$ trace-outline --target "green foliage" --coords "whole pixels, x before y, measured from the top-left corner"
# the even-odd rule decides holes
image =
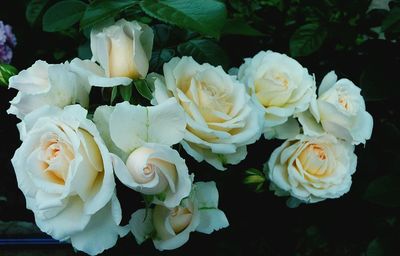
[[[215,0],[193,0],[189,1],[183,0],[143,0],[141,4],[142,9],[150,16],[160,20],[164,22],[188,29],[196,31],[204,35],[218,38],[225,23],[227,14],[225,6],[222,2]]]
[[[179,45],[177,49],[179,53],[183,56],[192,56],[197,62],[204,63],[209,63],[213,65],[220,65],[225,68],[227,68],[229,63],[228,57],[224,50],[216,43],[214,41],[207,39],[193,39],[189,41]]]
[[[328,33],[325,27],[321,26],[321,24],[317,23],[310,23],[302,26],[297,29],[294,33],[290,40],[290,51],[291,55],[295,57],[300,56],[306,56],[318,50],[322,45],[327,36]]]
[[[134,83],[135,86],[140,95],[144,97],[145,98],[150,101],[153,98],[152,93],[148,84],[146,80],[135,80]]]
[[[52,32],[61,31],[71,27],[79,21],[82,17],[85,11],[87,4],[81,1],[77,0],[65,0],[56,3],[47,10],[43,17],[43,30],[47,32]]]
[[[390,174],[379,178],[370,183],[366,191],[365,196],[366,199],[374,203],[389,207],[400,207],[400,197],[398,196],[400,193],[400,174]]]
[[[7,88],[8,84],[9,78],[18,73],[17,69],[11,65],[5,64],[1,64],[0,62],[0,86],[6,86]]]
[[[252,168],[245,171],[245,178],[243,179],[243,183],[252,187],[253,187],[255,192],[261,192],[263,191],[263,187],[266,180],[264,173],[254,168]]]
[[[125,86],[119,86],[119,92],[121,96],[124,101],[128,101],[128,103],[131,99],[132,95],[132,85],[129,85]]]
[[[95,25],[113,18],[122,11],[134,5],[138,1],[132,0],[96,0],[91,2],[85,11],[80,23],[81,30],[86,28],[91,27]]]
[[[240,19],[231,19],[226,22],[222,32],[225,35],[230,35],[228,34],[234,35],[255,36],[264,36],[265,34],[259,31],[248,24],[247,24],[245,20],[238,18]]]
[[[31,26],[35,24],[39,18],[41,14],[42,14],[45,7],[49,1],[50,0],[31,0],[27,6],[25,14],[26,18],[28,22]]]

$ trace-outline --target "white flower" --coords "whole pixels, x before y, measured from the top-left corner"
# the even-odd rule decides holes
[[[92,61],[76,61],[72,64],[74,71],[83,74],[87,75],[89,82],[92,86],[107,87],[111,87],[119,85],[129,85],[133,79],[141,79],[146,77],[148,71],[153,45],[153,31],[148,25],[139,23],[135,21],[127,21],[122,19],[110,26],[92,29],[90,37],[91,39],[91,48],[93,55]],[[100,63],[99,67],[95,62]]]
[[[13,114],[22,119],[26,115],[42,106],[48,105],[61,107],[78,103],[85,107],[88,106],[89,98],[90,86],[76,74],[71,71],[69,63],[67,62],[63,64],[49,64],[44,61],[38,60],[29,68],[10,78],[8,87],[16,89],[19,91],[15,98],[11,101],[11,105],[7,112],[9,114]]]
[[[297,122],[290,118],[294,114],[305,111],[308,107],[312,98],[315,94],[316,87],[314,78],[308,73],[307,69],[302,67],[297,61],[284,54],[277,53],[272,51],[261,51],[252,58],[245,59],[245,63],[240,66],[238,76],[239,80],[243,82],[249,89],[258,109],[264,114],[264,136],[267,138],[287,138],[295,136],[299,133],[299,128]]]
[[[129,225],[138,243],[140,244],[150,237],[153,241],[154,245],[158,250],[170,250],[175,249],[183,245],[189,240],[189,236],[191,232],[195,231],[207,234],[211,234],[212,232],[229,226],[228,220],[223,212],[218,209],[218,193],[215,182],[198,182],[194,184],[194,190],[190,197],[183,200],[181,205],[172,208],[168,208],[157,204],[153,209],[141,209],[135,212],[132,216]]]
[[[304,135],[299,135],[285,142],[273,152],[268,162],[269,170],[267,174],[271,182],[271,189],[274,190],[276,195],[289,195],[303,202],[312,203],[324,200],[330,198],[338,198],[349,191],[351,184],[351,175],[356,171],[357,158],[354,152],[354,146],[348,143],[338,140],[333,135],[325,135],[317,137],[311,137]]]
[[[102,135],[112,152],[114,168],[117,176],[125,185],[141,193],[148,195],[155,195],[153,202],[163,204],[170,208],[180,204],[181,200],[189,195],[192,182],[185,162],[171,146],[181,141],[184,135],[186,124],[184,112],[174,99],[170,99],[162,104],[150,107],[134,106],[126,102],[120,103],[113,107],[103,106],[97,109],[94,115],[94,121],[98,125]]]
[[[154,104],[159,104],[172,97],[176,98],[179,103],[185,110],[187,122],[187,130],[182,144],[185,150],[199,162],[205,160],[219,170],[224,170],[223,164],[236,164],[243,160],[247,154],[246,145],[253,143],[260,137],[260,113],[252,110],[253,104],[245,90],[245,86],[239,82],[233,76],[227,75],[221,67],[214,67],[208,64],[199,64],[190,57],[182,58],[174,58],[164,66],[165,82],[162,78],[155,81]]]
[[[87,111],[78,105],[66,106],[63,111],[56,107],[45,106],[27,115],[20,126],[27,130],[21,147],[16,151],[12,161],[15,171],[19,187],[25,195],[27,207],[33,211],[36,223],[41,230],[58,240],[70,242],[77,249],[92,255],[100,253],[104,250],[114,246],[119,236],[125,235],[127,231],[118,226],[121,220],[121,209],[115,193],[115,183],[110,155],[99,134],[94,124],[86,118]]]
[[[318,98],[313,100],[308,111],[298,114],[299,120],[303,127],[305,134],[316,135],[326,132],[334,135],[338,138],[345,140],[355,145],[362,143],[365,144],[366,140],[370,139],[372,133],[373,123],[372,116],[366,111],[364,99],[360,94],[360,89],[354,83],[347,79],[342,79],[338,80],[334,71],[330,71],[324,78],[318,90]]]

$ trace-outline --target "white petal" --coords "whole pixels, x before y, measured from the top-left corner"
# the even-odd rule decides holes
[[[114,195],[112,200],[102,209],[94,215],[92,217],[90,221],[86,227],[83,231],[78,233],[71,236],[71,243],[73,247],[90,255],[95,255],[99,254],[105,250],[113,247],[116,243],[119,237],[123,237],[129,232],[128,228],[119,227],[119,223],[121,219],[121,210],[120,205],[115,195]]]
[[[318,95],[320,96],[331,88],[336,82],[338,77],[334,71],[330,71],[330,72],[326,74],[321,83],[318,89]]]
[[[147,141],[157,143],[164,144],[170,146],[180,142],[183,138],[186,130],[186,119],[184,110],[180,106],[177,102],[175,98],[170,98],[164,102],[159,105],[151,107],[148,107],[148,125],[148,137]]]
[[[141,244],[150,237],[154,229],[152,222],[152,209],[139,209],[131,215],[131,220],[130,218],[129,225],[130,229],[136,240],[139,245]]]
[[[68,239],[71,234],[76,233],[82,231],[86,227],[90,220],[90,215],[83,214],[83,202],[77,197],[72,197],[68,199],[68,203],[64,210],[54,217],[49,219],[44,219],[40,218],[36,213],[35,216],[35,221],[39,228],[44,232],[50,235],[54,238],[58,240],[63,240]]]
[[[220,229],[225,228],[229,226],[229,223],[225,215],[221,210],[217,209],[200,209],[199,214],[200,212],[200,222],[198,227],[197,225],[196,231],[201,232],[206,234],[210,234],[214,231],[218,231]]]
[[[209,181],[211,182],[196,182],[195,185],[195,196],[198,202],[198,206],[200,209],[203,208],[218,208],[218,200],[219,196],[218,191],[216,187],[216,183],[213,181]]]
[[[318,136],[323,134],[325,132],[324,131],[321,125],[318,123],[317,122],[313,116],[309,111],[307,111],[297,114],[298,119],[300,123],[302,126],[304,134],[312,136]]]
[[[145,143],[148,139],[148,132],[147,128],[148,122],[148,112],[146,108],[141,106],[135,106],[131,105],[127,102],[123,102],[116,105],[114,110],[110,117],[110,134],[111,138],[117,147],[128,153],[139,147]]]
[[[356,145],[360,143],[364,143],[365,145],[365,141],[370,139],[371,137],[373,126],[373,119],[371,115],[367,112],[365,111],[360,113],[357,117],[355,124],[352,130],[353,143],[357,144]]]
[[[292,138],[299,134],[300,132],[300,128],[298,123],[295,118],[289,118],[286,122],[280,125],[269,128],[271,130],[267,130],[267,133],[264,133],[264,136],[268,139],[276,138],[279,139],[285,139]]]

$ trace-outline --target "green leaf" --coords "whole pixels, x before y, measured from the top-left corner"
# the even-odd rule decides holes
[[[31,0],[27,6],[25,14],[26,18],[28,22],[31,26],[35,24],[39,17],[42,12],[43,12],[44,8],[49,1],[50,0]]]
[[[239,19],[231,19],[233,20],[229,20],[226,22],[222,32],[224,34],[236,35],[253,36],[264,36],[265,34],[259,31],[252,27],[243,20]]]
[[[132,96],[132,86],[130,85],[126,86],[119,86],[119,91],[121,96],[124,101],[128,101],[129,102]]]
[[[371,202],[381,205],[389,207],[396,207],[400,206],[400,197],[398,196],[400,193],[400,175],[389,174],[385,176],[378,178],[370,183],[364,195],[365,199]]]
[[[224,68],[228,67],[229,61],[227,54],[225,52],[218,44],[211,40],[207,39],[194,39],[189,41],[178,46],[178,52],[183,56],[192,56],[197,62],[204,63],[209,63],[216,66],[219,65],[223,66]]]
[[[116,86],[112,88],[110,100],[110,105],[112,105],[112,104],[115,100],[117,95],[118,89],[118,87]]]
[[[149,100],[151,100],[153,98],[151,90],[150,90],[146,80],[135,80],[134,83],[137,90],[140,94],[140,95]]]
[[[92,27],[97,24],[113,18],[117,15],[122,11],[134,5],[138,1],[132,0],[96,0],[91,3],[86,10],[80,23],[81,29]]]
[[[175,51],[172,49],[167,48],[165,49],[157,50],[153,51],[150,63],[151,70],[157,71],[162,69],[164,63],[168,62],[171,58],[175,56]]]
[[[366,256],[384,256],[384,250],[382,245],[380,241],[380,239],[376,238],[370,242],[367,249],[366,254]]]
[[[8,85],[9,78],[17,74],[18,72],[16,68],[11,65],[7,64],[0,64],[0,86],[4,86],[7,87]]]
[[[396,33],[400,32],[400,7],[396,7],[398,8],[393,8],[382,22],[381,29],[385,32],[396,32]]]
[[[292,36],[290,40],[290,52],[293,57],[302,56],[306,56],[318,50],[322,45],[327,36],[328,33],[325,27],[322,26],[318,23],[310,23],[302,26],[297,29]]]
[[[145,12],[150,16],[160,20],[166,23],[168,23],[187,29],[196,31],[204,35],[210,36],[218,38],[226,20],[227,14],[225,3],[215,0],[143,0],[140,4],[144,12]]]
[[[90,46],[90,41],[88,40],[83,44],[78,47],[78,57],[81,59],[91,59],[92,55],[92,54]]]
[[[72,26],[80,20],[84,13],[87,5],[84,2],[76,0],[65,0],[59,2],[55,4],[47,10],[43,17],[43,30],[47,32],[52,32],[61,31],[66,29]]]

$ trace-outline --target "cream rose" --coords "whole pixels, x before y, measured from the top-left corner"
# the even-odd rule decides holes
[[[152,50],[154,33],[148,25],[139,23],[135,21],[127,21],[122,19],[110,26],[93,29],[90,34],[92,55],[93,53],[92,61],[77,61],[73,63],[74,71],[86,75],[91,86],[107,87],[111,87],[119,85],[129,85],[135,79],[142,79],[146,77],[148,71]],[[95,63],[96,61],[100,66]]]
[[[195,231],[207,234],[211,234],[212,232],[229,226],[228,220],[223,212],[218,209],[218,193],[215,182],[196,182],[194,186],[193,192],[189,198],[184,199],[180,205],[173,208],[168,208],[161,205],[157,205],[152,209],[141,209],[135,212],[132,216],[129,225],[134,236],[139,244],[143,243],[147,239],[152,239],[155,247],[159,250],[173,250],[183,245],[189,240],[189,236],[191,232]]]
[[[333,70],[324,77],[318,90],[318,98],[311,103],[309,111],[299,114],[299,122],[303,125],[304,133],[312,135],[319,134],[326,132],[334,135],[339,138],[347,141],[355,145],[366,142],[371,137],[373,125],[373,121],[372,117],[366,110],[364,100],[360,93],[360,89],[354,83],[347,79],[342,79],[338,80]]]
[[[351,176],[356,171],[357,158],[354,152],[354,146],[336,139],[333,135],[325,135],[317,137],[311,137],[304,135],[298,135],[293,139],[287,140],[273,152],[268,162],[269,170],[267,174],[271,182],[271,189],[274,190],[276,195],[289,195],[305,203],[315,203],[330,198],[337,198],[348,192],[352,183]]]
[[[253,104],[243,85],[232,76],[226,74],[221,67],[214,67],[208,64],[199,64],[189,57],[174,58],[164,66],[164,72],[165,80],[159,79],[155,80],[154,104],[160,104],[171,97],[175,97],[185,111],[188,124],[182,145],[186,151],[199,162],[205,160],[219,170],[224,170],[223,164],[236,164],[243,160],[247,154],[246,145],[253,143],[260,137],[260,113],[253,110]]]
[[[121,208],[115,193],[115,184],[111,157],[94,124],[86,118],[87,111],[78,105],[66,106],[63,110],[55,107],[45,106],[27,115],[23,120],[20,126],[26,131],[21,147],[16,151],[12,161],[15,171],[19,187],[25,195],[27,207],[33,211],[36,223],[41,230],[58,240],[70,242],[77,249],[92,255],[100,253],[104,250],[114,246],[119,236],[126,234],[125,229],[118,226],[121,220]]]
[[[272,51],[261,51],[252,58],[245,59],[245,63],[240,66],[238,74],[238,78],[248,87],[257,107],[264,115],[264,134],[266,138],[279,138],[284,139],[289,138],[298,134],[299,130],[298,124],[295,120],[290,118],[294,114],[305,111],[308,107],[315,93],[316,88],[314,78],[308,73],[307,69],[302,67],[297,61],[284,54],[277,53]]]
[[[87,108],[89,101],[89,96],[90,88],[89,84],[80,78],[77,74],[72,71],[68,62],[61,64],[49,64],[44,61],[38,60],[29,68],[10,78],[9,83],[9,87],[19,90],[17,96],[11,101],[11,105],[6,113],[15,115],[21,119],[26,115],[42,106],[48,105],[61,107],[78,103]]]
[[[134,106],[126,102],[120,103],[113,107],[104,106],[97,109],[94,115],[94,119],[113,154],[113,162],[116,175],[125,185],[141,193],[148,195],[155,195],[153,203],[160,203],[172,208],[179,204],[181,200],[189,195],[192,183],[185,162],[171,146],[179,142],[183,139],[186,123],[184,112],[174,99],[170,99],[162,104],[151,107]]]

